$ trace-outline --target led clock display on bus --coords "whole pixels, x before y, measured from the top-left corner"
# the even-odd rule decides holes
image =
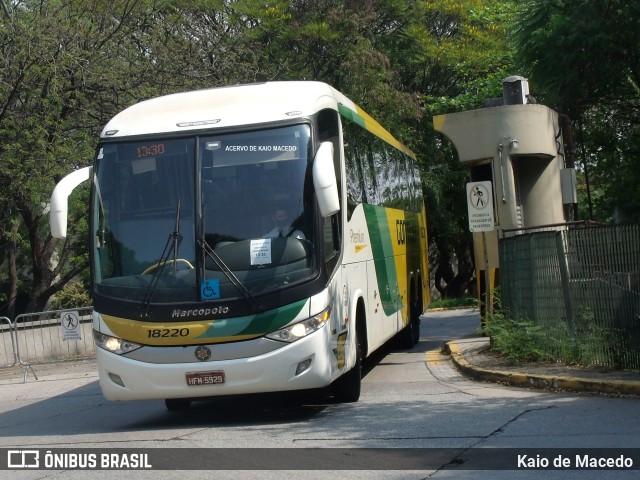
[[[152,156],[157,156],[165,154],[165,145],[162,143],[158,143],[158,144],[139,146],[136,149],[137,154],[137,158],[142,158]]]

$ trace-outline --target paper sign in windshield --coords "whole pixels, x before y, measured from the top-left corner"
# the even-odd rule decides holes
[[[251,240],[250,249],[250,265],[262,265],[271,264],[272,260],[271,251],[271,238],[267,238],[265,239],[259,239]]]

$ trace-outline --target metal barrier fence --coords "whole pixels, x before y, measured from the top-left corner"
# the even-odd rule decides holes
[[[14,326],[16,338],[16,349],[17,359],[20,364],[27,365],[85,359],[95,357],[95,348],[92,335],[92,306],[70,310],[62,310],[18,315],[14,321]]]
[[[542,326],[545,333],[545,346],[553,351],[556,358],[571,360],[578,357],[586,363],[614,368],[640,369],[640,225],[631,225],[559,230],[524,233],[500,240],[500,278],[502,306],[510,315],[531,320]]]
[[[15,333],[12,322],[6,317],[0,317],[0,368],[5,367],[11,367],[17,363],[16,347],[15,338]]]
[[[82,307],[76,309],[60,310],[19,315],[12,321],[6,317],[0,317],[0,369],[20,365],[24,370],[24,381],[26,381],[28,371],[32,372],[37,380],[36,372],[33,367],[40,364],[77,361],[95,358],[95,348],[92,332],[92,307]]]

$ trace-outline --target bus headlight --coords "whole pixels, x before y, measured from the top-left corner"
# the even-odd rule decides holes
[[[94,330],[93,332],[96,346],[113,353],[120,355],[128,353],[141,347],[139,344],[116,337],[103,334]]]
[[[329,307],[313,317],[298,323],[290,325],[266,335],[266,337],[275,340],[291,343],[296,341],[320,329],[329,322],[331,308]]]

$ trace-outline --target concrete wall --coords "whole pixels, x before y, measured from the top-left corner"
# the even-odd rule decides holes
[[[498,229],[522,228],[566,222],[562,200],[560,172],[563,167],[563,148],[557,113],[544,105],[532,104],[506,105],[434,117],[434,128],[445,135],[454,143],[461,163],[470,167],[491,163],[496,223]]]

